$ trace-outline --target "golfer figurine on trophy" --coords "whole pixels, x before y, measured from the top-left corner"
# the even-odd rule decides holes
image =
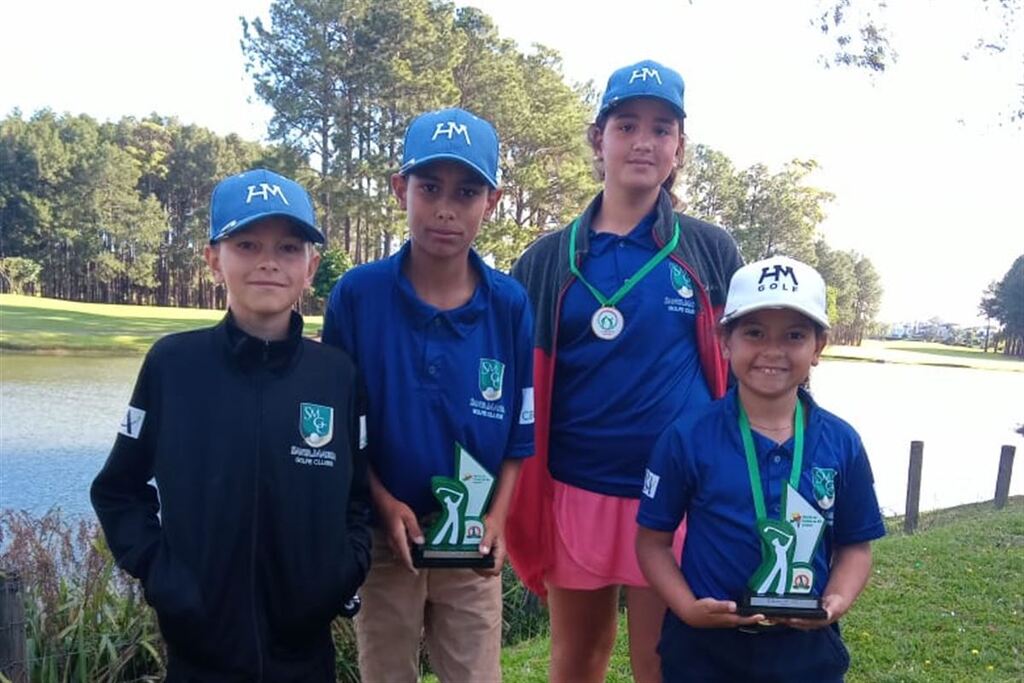
[[[479,546],[484,534],[483,516],[487,509],[496,479],[460,444],[455,443],[455,468],[456,478],[437,476],[431,477],[431,485],[434,496],[440,504],[440,515],[426,533],[426,543],[422,546],[413,546],[413,562],[416,567],[429,567],[494,568],[494,559],[492,555],[480,555]]]

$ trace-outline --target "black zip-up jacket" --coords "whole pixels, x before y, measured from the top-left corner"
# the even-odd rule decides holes
[[[267,343],[238,330],[229,313],[217,327],[166,336],[152,347],[141,368],[128,411],[107,462],[92,485],[91,499],[117,563],[143,583],[146,600],[156,611],[169,654],[168,680],[209,681],[334,681],[334,653],[329,624],[365,578],[370,559],[369,500],[365,454],[360,445],[361,393],[353,364],[343,351],[301,338],[302,318],[293,313],[287,340]]]

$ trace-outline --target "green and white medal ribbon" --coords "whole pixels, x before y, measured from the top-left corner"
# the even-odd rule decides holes
[[[814,576],[810,560],[823,532],[824,520],[814,507],[798,493],[804,453],[804,411],[801,401],[797,398],[794,414],[794,444],[793,459],[789,479],[785,482],[779,519],[768,519],[754,442],[748,417],[741,401],[737,399],[739,410],[739,427],[743,443],[750,485],[756,516],[756,527],[761,546],[762,562],[748,584],[752,592],[759,595],[773,594],[778,595],[808,593],[812,590]]]
[[[611,297],[605,297],[599,290],[586,280],[576,264],[576,236],[580,220],[578,217],[573,223],[570,230],[569,263],[570,270],[577,279],[584,284],[601,305],[593,315],[591,321],[592,330],[597,337],[603,340],[613,340],[622,332],[624,325],[624,316],[615,306],[625,295],[660,263],[678,245],[680,234],[679,218],[675,220],[673,238],[638,270],[624,282],[624,283]]]
[[[749,419],[741,401],[737,398],[739,409],[739,426],[743,443],[752,495],[757,519],[766,519],[767,517],[759,469]],[[804,425],[804,415],[801,401],[797,398],[794,416],[794,447],[793,458],[789,482],[794,489],[798,489],[803,457]]]

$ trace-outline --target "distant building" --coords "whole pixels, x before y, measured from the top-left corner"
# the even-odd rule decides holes
[[[899,322],[890,324],[886,334],[886,339],[893,340],[903,340],[926,341],[945,343],[950,343],[961,335],[958,330],[959,326],[954,323],[948,323],[934,319],[927,321]]]

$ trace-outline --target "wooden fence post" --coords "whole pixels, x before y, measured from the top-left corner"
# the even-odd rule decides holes
[[[26,641],[24,608],[20,577],[16,574],[0,573],[0,673],[13,683],[27,683]]]
[[[917,528],[919,516],[920,493],[923,456],[923,441],[912,441],[911,443],[906,502],[904,532],[908,534],[914,533]]]
[[[994,502],[995,509],[999,510],[1005,507],[1008,499],[1013,465],[1015,454],[1015,446],[1009,445],[1002,445],[1001,451],[995,493]]]

